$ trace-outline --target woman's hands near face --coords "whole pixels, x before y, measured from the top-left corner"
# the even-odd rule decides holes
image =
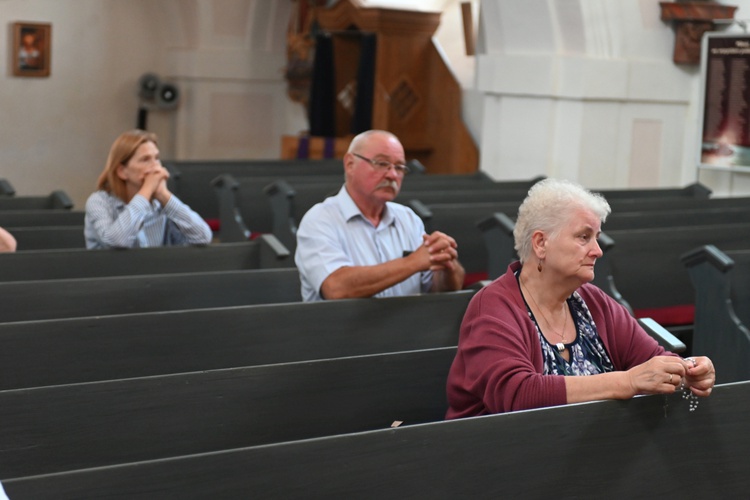
[[[167,169],[160,165],[158,165],[145,172],[142,186],[139,193],[151,201],[155,198],[163,205],[168,201],[171,194],[167,189],[166,182],[170,175]]]

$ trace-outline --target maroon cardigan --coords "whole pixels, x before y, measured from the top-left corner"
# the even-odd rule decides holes
[[[514,272],[520,268],[520,262],[512,263],[505,274],[485,287],[472,298],[462,321],[457,353],[450,370],[447,383],[447,392],[449,407],[446,418],[450,419],[567,404],[565,378],[561,376],[545,376],[540,341],[533,322],[529,317]],[[628,311],[597,287],[587,284],[577,290],[589,309],[600,337],[616,370],[626,370],[658,355],[667,354],[663,348],[641,328]]]

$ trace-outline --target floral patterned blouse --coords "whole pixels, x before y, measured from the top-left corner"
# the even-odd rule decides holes
[[[558,351],[555,345],[549,342],[544,336],[528,304],[526,304],[528,314],[534,323],[540,340],[544,358],[544,375],[591,375],[615,371],[614,367],[608,354],[597,332],[596,326],[585,303],[578,293],[576,291],[566,300],[576,327],[576,338],[570,343],[564,344],[570,353],[570,361],[565,360]]]

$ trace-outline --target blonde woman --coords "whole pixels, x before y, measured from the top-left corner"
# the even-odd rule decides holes
[[[154,247],[176,245],[204,245],[210,243],[212,236],[211,230],[204,220],[168,190],[166,182],[170,173],[161,165],[156,136],[146,131],[134,130],[121,134],[112,145],[106,165],[98,180],[98,190],[87,199],[84,231],[87,249],[108,248]]]

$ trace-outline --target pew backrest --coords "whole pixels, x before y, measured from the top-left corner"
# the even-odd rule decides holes
[[[220,239],[225,242],[245,241],[254,233],[272,233],[274,221],[271,201],[265,193],[266,187],[277,181],[277,177],[252,177],[236,179],[230,175],[222,175],[212,181],[218,202],[220,225]],[[343,174],[332,176],[301,176],[293,178],[290,182],[298,184],[310,183],[327,186],[326,191],[334,191],[343,184]]]
[[[6,210],[0,211],[0,227],[8,228],[19,227],[48,226],[84,226],[85,212],[81,211],[60,209],[45,209],[31,210]]]
[[[281,269],[178,273],[166,274],[10,282],[0,283],[0,294],[4,299],[4,306],[0,316],[0,322],[8,322],[80,317],[200,308],[291,302],[301,301],[299,274],[295,268]]]
[[[13,235],[17,243],[17,251],[40,250],[69,249],[85,249],[86,245],[84,234],[84,225],[76,226],[38,226],[18,227],[8,228],[9,232]]]
[[[0,196],[0,210],[28,210],[51,209],[65,209],[69,210],[73,208],[73,202],[66,192],[61,190],[56,190],[45,196]]]
[[[312,204],[339,190],[344,182],[343,175],[330,176],[262,177],[255,176],[238,178],[230,175],[222,175],[212,181],[218,199],[221,241],[242,241],[253,233],[264,233],[273,232],[275,227],[272,203],[263,192],[272,194],[278,190],[271,186],[275,182],[284,181],[293,188],[302,189],[308,184],[313,192],[308,193],[295,204],[298,208],[289,206],[283,209],[285,214],[291,214],[297,222]],[[501,189],[514,189],[521,185],[530,185],[538,180],[497,183],[486,176],[479,174],[446,174],[442,175],[419,175],[411,176],[404,180],[403,186],[410,191],[432,191],[438,189],[448,189],[497,190],[499,186],[505,186]],[[291,189],[284,189],[280,195],[280,200],[290,199]],[[286,244],[292,244],[284,235],[276,234]],[[287,220],[289,215],[280,215],[277,219]],[[516,192],[516,196],[521,196],[526,190]]]
[[[680,256],[693,248],[710,244],[730,250],[745,247],[750,239],[750,223],[676,227],[605,231],[599,239],[605,250],[603,255],[597,262],[594,283],[616,298],[620,294],[637,316],[650,316],[664,325],[692,323],[692,310],[695,298],[688,273],[680,261]]]
[[[750,205],[744,206],[717,208],[713,207],[670,210],[624,212],[620,211],[610,214],[602,228],[606,232],[617,230],[637,229],[735,223],[750,223]],[[489,217],[480,221],[478,225],[482,234],[488,254],[488,277],[492,279],[496,278],[504,272],[510,262],[518,259],[514,247],[513,231],[515,224],[515,215],[499,212],[495,212]]]
[[[200,246],[89,250],[83,249],[35,250],[11,253],[0,253],[0,282],[38,280],[45,280],[150,274],[180,273],[294,267],[289,251],[272,235],[264,235],[254,240],[241,243]]]
[[[308,175],[314,176],[327,175],[341,175],[343,171],[343,165],[340,159],[323,159],[319,160],[259,160],[215,161],[163,161],[164,166],[171,172],[169,185],[172,190],[180,199],[205,218],[219,218],[219,207],[211,185],[213,179],[225,174],[237,177],[248,177],[252,176],[278,178]]]
[[[299,183],[293,186],[285,180],[279,180],[265,187],[265,194],[269,196],[273,220],[272,233],[292,251],[296,246],[296,230],[302,218],[312,206],[337,193],[342,186],[328,183]],[[461,190],[436,190],[420,188],[425,178],[429,182],[430,176],[422,176],[417,179],[415,188],[410,190],[410,184],[405,184],[395,201],[407,204],[409,200],[419,199],[438,200],[442,196],[467,202],[474,202],[478,200],[493,201],[520,200],[526,195],[529,185],[539,180],[521,181],[494,182],[492,186],[481,189]]]
[[[396,420],[408,425],[441,420],[446,410],[445,379],[456,351],[455,347],[238,368],[80,384],[51,386],[0,392],[0,441],[3,445],[0,461],[1,479],[156,459],[278,442],[320,437],[333,434],[389,428]]]
[[[264,492],[279,498],[543,498],[563,484],[585,485],[582,496],[622,499],[668,497],[681,490],[705,497],[744,498],[747,493],[747,450],[750,446],[750,434],[745,432],[750,404],[750,382],[717,386],[693,413],[679,394],[645,396],[626,401],[603,401],[336,436],[165,459],[3,481],[10,499],[67,500],[92,497],[158,499],[164,496],[203,498],[243,498]],[[576,463],[575,467],[552,468],[540,476],[537,463],[542,455],[554,463]],[[674,453],[675,446],[683,443],[687,435],[701,459],[690,453]],[[602,446],[619,451],[617,461],[602,461]]]
[[[680,257],[686,267],[695,292],[695,318],[692,341],[694,352],[710,357],[717,369],[717,381],[724,383],[750,379],[750,285],[750,249],[723,252],[713,245],[705,245],[687,252]]]
[[[516,201],[520,203],[526,196],[532,184],[544,178],[542,177],[535,179],[533,183],[523,184],[507,184],[503,182],[497,182],[504,186],[503,191],[497,192],[487,189],[478,190],[456,189],[448,189],[436,191],[411,193],[407,191],[409,186],[405,186],[398,198],[401,202],[406,203],[411,199],[415,199],[428,206],[434,204]],[[596,191],[604,195],[607,200],[621,199],[625,200],[634,199],[645,199],[657,197],[668,198],[707,199],[712,191],[701,184],[692,184],[682,188],[624,189],[608,189]]]
[[[0,343],[3,347],[4,362],[0,364],[0,390],[139,377],[205,370],[455,346],[464,312],[475,291],[468,291],[377,299],[360,299],[231,307],[11,323],[0,323]]]

